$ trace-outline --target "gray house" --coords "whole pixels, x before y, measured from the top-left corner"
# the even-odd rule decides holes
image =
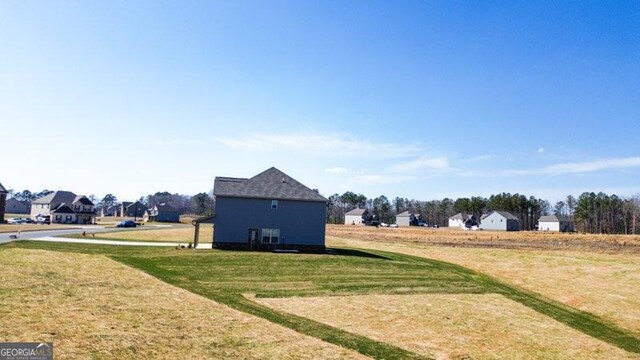
[[[221,249],[240,249],[259,250],[292,249],[308,252],[325,252],[325,228],[327,199],[279,170],[273,167],[249,179],[243,178],[216,177],[214,185],[215,209],[213,247]]]
[[[401,213],[396,216],[396,224],[399,226],[416,226],[418,223],[419,218],[420,214],[416,216],[413,212],[406,211],[402,213]]]
[[[7,190],[0,183],[0,223],[4,223],[5,208],[6,204]]]
[[[154,206],[146,210],[143,215],[143,221],[148,222],[152,221],[163,222],[179,222],[181,213],[170,205],[165,203],[163,203]]]
[[[481,222],[480,227],[483,230],[513,231],[520,231],[520,220],[516,217],[510,213],[505,211],[492,211],[484,217]]]
[[[11,214],[30,214],[30,203],[27,201],[21,201],[14,198],[13,198],[6,200],[6,210],[5,208],[6,213]]]

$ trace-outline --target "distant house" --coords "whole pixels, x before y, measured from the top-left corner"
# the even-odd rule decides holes
[[[156,221],[157,222],[179,222],[181,213],[170,205],[165,203],[163,203],[154,206],[146,210],[143,214],[143,221],[148,222]]]
[[[95,214],[94,205],[86,196],[78,195],[68,191],[57,191],[33,201],[31,205],[31,216],[46,215],[51,215],[51,223],[63,223],[86,224],[91,224],[95,222],[96,212]]]
[[[14,198],[13,198],[6,200],[6,207],[5,212],[9,214],[30,214],[30,203],[27,201],[21,201]]]
[[[574,222],[570,218],[563,216],[552,215],[548,216],[542,216],[538,221],[538,230],[541,231],[570,232],[575,231]]]
[[[244,249],[261,250],[288,249],[312,252],[325,252],[325,228],[327,199],[276,168],[273,167],[250,178],[215,177],[214,186],[215,208],[213,247],[223,249]]]
[[[520,220],[516,217],[510,213],[505,211],[492,211],[481,221],[480,228],[484,230],[512,231],[520,231]]]
[[[399,226],[417,226],[419,221],[420,215],[416,215],[415,213],[407,211],[401,213],[396,216],[396,224]]]
[[[6,189],[3,187],[1,183],[0,184],[0,223],[4,223],[4,219],[6,203],[6,198],[8,193]]]
[[[144,213],[148,210],[146,206],[137,200],[136,202],[130,203],[125,207],[123,201],[123,205],[121,211],[123,214],[123,216],[130,217],[143,217]]]
[[[448,223],[448,227],[470,228],[478,225],[476,218],[472,215],[464,213],[458,213],[449,218]]]
[[[364,225],[364,223],[363,218],[364,218],[369,214],[369,210],[367,209],[356,208],[346,213],[345,214],[345,225]]]

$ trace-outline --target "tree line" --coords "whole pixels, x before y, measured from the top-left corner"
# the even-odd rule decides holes
[[[342,194],[332,194],[328,199],[327,223],[343,224],[345,213],[356,208],[368,208],[380,222],[394,223],[396,215],[408,211],[421,215],[422,219],[429,225],[447,226],[450,217],[458,213],[466,213],[480,219],[482,215],[494,210],[507,211],[520,219],[521,230],[535,230],[541,216],[554,214],[574,221],[577,231],[590,233],[615,234],[636,234],[640,232],[640,196],[626,198],[602,193],[583,193],[576,199],[572,194],[552,205],[546,200],[520,194],[501,193],[486,197],[466,197],[454,199],[448,198],[426,201],[397,197],[392,200],[383,195],[370,199],[363,195],[349,191]]]

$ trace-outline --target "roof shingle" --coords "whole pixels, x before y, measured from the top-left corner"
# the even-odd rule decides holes
[[[214,184],[214,195],[222,197],[255,198],[264,199],[291,200],[321,202],[327,202],[327,199],[274,167],[273,167],[249,179],[222,177],[216,177]]]

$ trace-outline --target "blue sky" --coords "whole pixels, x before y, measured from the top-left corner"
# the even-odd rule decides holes
[[[381,194],[421,199],[481,195],[505,191],[525,193],[554,200],[585,191],[604,191],[630,195],[640,192],[640,2],[500,1],[491,2],[341,1],[146,1],[4,1],[0,3],[0,126],[3,154],[0,182],[9,189],[63,189],[100,196],[110,192],[125,200],[162,190],[190,194],[211,190],[214,176],[251,176],[273,165],[326,195],[350,190],[374,197]]]

